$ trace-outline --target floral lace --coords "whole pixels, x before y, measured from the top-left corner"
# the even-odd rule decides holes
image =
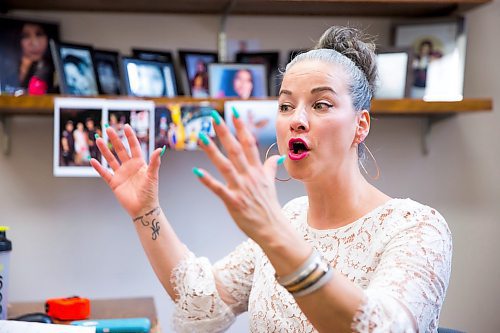
[[[351,327],[354,332],[437,332],[439,316],[450,276],[452,246],[451,235],[445,220],[436,210],[408,199],[393,199],[354,222],[341,228],[329,230],[317,230],[308,226],[307,221],[308,197],[293,199],[282,210],[308,243],[316,248],[335,269],[336,274],[342,274],[364,290],[364,300],[353,319]],[[206,258],[196,258],[192,254],[175,268],[171,279],[179,295],[174,316],[174,329],[179,332],[220,332],[230,326],[237,314],[249,310],[250,332],[317,332],[298,307],[294,299],[274,278],[274,269],[258,245],[249,239],[240,245],[230,254],[212,266]],[[218,296],[215,279],[234,300],[229,306]]]

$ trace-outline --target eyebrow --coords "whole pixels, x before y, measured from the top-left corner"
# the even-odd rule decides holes
[[[310,94],[314,94],[325,91],[329,91],[336,95],[337,95],[336,91],[330,87],[326,86],[320,86],[322,87],[317,87],[312,89]],[[288,95],[292,95],[292,92],[288,90],[281,90],[278,96],[280,96],[283,94]]]
[[[292,95],[292,92],[288,90],[280,90],[278,97],[279,96],[283,95],[281,94]]]

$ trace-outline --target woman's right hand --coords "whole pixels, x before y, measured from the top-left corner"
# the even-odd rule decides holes
[[[162,150],[161,148],[156,149],[151,156],[149,166],[144,160],[139,142],[132,128],[128,124],[123,128],[130,148],[131,157],[122,143],[115,130],[110,127],[106,129],[108,137],[119,159],[117,160],[102,138],[98,138],[96,142],[99,149],[114,173],[112,173],[105,168],[95,159],[91,159],[90,163],[110,187],[119,202],[127,212],[133,219],[152,209],[159,207],[158,192],[158,175]]]

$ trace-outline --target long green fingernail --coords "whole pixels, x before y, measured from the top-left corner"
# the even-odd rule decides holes
[[[195,167],[192,170],[192,171],[197,177],[202,178],[204,176],[203,172],[199,169]]]
[[[165,144],[162,148],[160,155],[161,158],[165,153],[166,149],[166,145]]]
[[[109,128],[110,125],[107,123],[103,126],[105,126],[105,128]]]
[[[222,120],[220,115],[218,111],[214,110],[212,110],[211,115],[214,120],[216,124],[216,125],[220,125]]]
[[[94,137],[96,138],[94,139],[98,139],[100,137],[99,134],[95,133]]]
[[[286,158],[286,155],[282,155],[277,161],[278,166],[279,165],[283,164]]]
[[[240,115],[236,108],[233,106],[232,109],[233,114],[234,118],[238,119],[240,116]]]
[[[209,145],[209,141],[208,137],[204,132],[200,131],[198,135],[199,139],[202,141],[204,145]]]

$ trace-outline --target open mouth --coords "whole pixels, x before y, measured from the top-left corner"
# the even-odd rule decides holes
[[[293,138],[289,140],[289,156],[291,160],[300,160],[308,156],[310,150],[309,147],[305,141],[299,138]]]

